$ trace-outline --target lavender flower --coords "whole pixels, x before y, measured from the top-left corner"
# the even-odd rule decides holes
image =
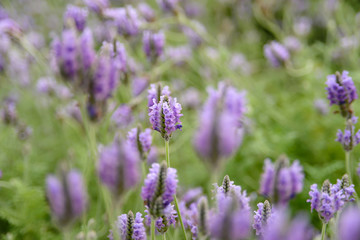
[[[70,29],[65,29],[62,34],[62,41],[60,49],[60,53],[56,52],[58,51],[57,47],[59,46],[55,44],[56,49],[54,50],[57,57],[60,54],[61,58],[58,61],[61,65],[60,69],[63,76],[71,80],[74,78],[78,69],[77,58],[77,38],[76,33],[74,30]]]
[[[345,240],[347,240],[360,239],[360,227],[359,229],[360,223],[360,211],[359,207],[355,206],[350,206],[344,210],[341,215],[338,224],[337,229],[338,227],[338,239]]]
[[[93,35],[91,29],[87,28],[83,31],[83,32],[80,38],[80,55],[82,64],[82,68],[85,73],[84,74],[92,67],[94,62],[95,62],[96,55],[94,49]]]
[[[256,235],[258,235],[258,236],[263,234],[266,228],[268,223],[271,222],[273,213],[272,214],[272,209],[270,204],[267,200],[263,203],[259,203],[257,204],[258,208],[258,210],[253,212],[255,213],[254,218],[253,228],[256,230]]]
[[[219,188],[215,183],[215,191],[217,203],[217,210],[209,218],[209,225],[210,235],[212,239],[228,239],[232,240],[243,239],[247,239],[249,236],[251,225],[249,199],[246,194],[246,191],[241,192],[241,187],[234,185],[233,181],[230,181],[229,177],[225,176],[223,183]]]
[[[176,98],[173,98],[166,95],[162,95],[157,103],[155,99],[153,99],[153,104],[150,108],[149,116],[150,118],[150,122],[152,125],[154,130],[160,132],[162,137],[168,142],[171,137],[172,133],[176,130],[182,128],[180,117],[182,116],[181,111],[182,108],[180,103],[178,103]]]
[[[280,66],[290,59],[290,55],[287,49],[283,45],[278,42],[274,41],[264,45],[264,54],[267,59],[272,66],[274,67],[278,67]]]
[[[60,179],[52,175],[48,176],[46,182],[46,188],[47,196],[51,209],[56,220],[62,225],[66,225],[70,223],[81,216],[85,212],[87,205],[87,196],[82,177],[80,173],[74,170],[67,173],[63,172]]]
[[[0,118],[3,123],[16,126],[18,122],[18,118],[16,106],[17,105],[17,101],[16,99],[12,97],[9,97],[5,99],[3,103],[3,107],[0,111]]]
[[[145,2],[141,2],[137,7],[139,11],[144,18],[147,22],[153,22],[155,19],[155,13],[153,9],[147,4]]]
[[[124,141],[117,137],[112,144],[100,150],[99,156],[98,169],[98,174],[100,178],[101,182],[109,188],[113,194],[117,196],[137,185],[139,181],[139,175],[140,177],[138,166],[139,161],[138,156],[132,149],[127,142]]]
[[[322,99],[316,99],[314,102],[314,107],[317,111],[319,114],[323,115],[327,115],[329,112],[329,108],[327,103]]]
[[[117,30],[120,35],[129,36],[136,36],[139,32],[139,28],[142,23],[140,19],[136,10],[130,5],[125,6],[127,7],[112,9],[108,9],[104,11],[104,15],[109,18],[114,20],[114,23],[117,28]]]
[[[291,221],[288,216],[286,209],[278,209],[271,218],[271,221],[268,222],[263,231],[263,236],[262,234],[264,240],[309,240],[313,239],[313,233],[311,228],[306,218],[301,216],[297,216],[294,220]]]
[[[4,35],[3,34],[10,36],[8,37],[16,38],[20,38],[22,34],[22,30],[18,23],[13,20],[9,18],[5,18],[1,20],[0,21],[0,35]]]
[[[66,11],[64,15],[64,19],[65,25],[67,25],[69,21],[73,21],[69,24],[74,24],[76,28],[79,32],[82,32],[84,29],[86,25],[86,22],[88,14],[87,10],[83,8],[81,8],[77,6],[72,5],[68,5],[66,9]]]
[[[198,220],[198,210],[197,205],[196,203],[192,203],[188,206],[185,205],[187,204],[183,201],[181,201],[179,205],[180,210],[184,225],[185,229],[190,230],[192,233],[192,238],[193,240],[197,239],[198,232],[197,228]]]
[[[164,86],[162,89],[160,84],[156,85],[151,83],[150,88],[148,91],[148,106],[149,108],[154,105],[154,99],[155,101],[155,102],[159,102],[162,95],[170,96],[171,93],[168,86]]]
[[[142,92],[148,88],[149,84],[149,79],[146,77],[134,77],[132,83],[132,92],[134,97],[139,96]]]
[[[147,57],[147,58],[150,62],[155,63],[159,57],[163,54],[163,50],[165,42],[165,36],[163,32],[154,33],[150,31],[144,31],[143,36],[143,49]]]
[[[132,148],[138,153],[142,160],[146,160],[148,155],[150,151],[152,142],[151,129],[147,128],[143,131],[142,132],[140,127],[136,128],[134,128],[129,131],[127,137],[127,141]]]
[[[178,66],[180,66],[186,63],[192,56],[192,50],[190,46],[186,45],[181,45],[183,46],[174,47],[170,47],[166,48],[165,55],[168,58],[172,61]]]
[[[335,72],[337,74],[329,75],[326,82],[327,87],[326,89],[328,94],[327,98],[329,99],[331,105],[338,105],[340,109],[341,115],[347,119],[352,117],[351,103],[358,98],[357,91],[351,77],[349,76],[347,71],[343,71],[341,76],[339,72]]]
[[[212,166],[216,167],[222,158],[229,157],[240,146],[243,135],[243,130],[241,122],[246,109],[246,105],[245,92],[239,92],[235,89],[231,87],[227,87],[224,83],[220,83],[218,89],[219,90],[209,89],[209,97],[203,108],[203,109],[200,115],[200,126],[195,136],[194,145],[200,156],[209,161]]]
[[[158,232],[166,232],[168,225],[175,224],[176,212],[173,208],[172,202],[176,193],[177,183],[178,182],[177,177],[176,169],[172,168],[167,168],[166,163],[162,163],[161,165],[154,163],[150,169],[148,174],[145,180],[141,195],[143,199],[147,209],[147,221],[149,224],[150,216],[155,220]]]
[[[129,213],[120,215],[116,223],[119,233],[121,239],[124,240],[145,240],[147,239],[146,232],[143,222],[142,214],[138,212],[137,212],[135,216],[134,215],[131,210]],[[111,233],[108,239],[112,240],[114,239]]]
[[[179,1],[180,0],[157,0],[158,5],[161,7],[164,12],[174,12],[176,8]]]
[[[323,222],[327,223],[343,206],[346,202],[351,201],[350,197],[354,194],[354,185],[348,184],[347,177],[344,176],[342,180],[333,186],[327,179],[323,184],[321,191],[317,190],[317,184],[313,184],[309,193],[311,199],[306,201],[311,203],[311,210],[316,210],[319,214],[319,216]]]
[[[110,5],[108,0],[83,0],[85,4],[91,10],[98,14],[101,14],[105,9],[109,7],[109,5]]]
[[[266,196],[273,198],[278,203],[285,204],[297,194],[301,192],[303,187],[303,182],[304,178],[303,169],[298,160],[294,161],[290,167],[289,164],[289,159],[285,156],[280,156],[275,165],[271,162],[270,158],[265,160],[264,168],[264,172],[262,175],[261,182],[260,193]]]
[[[130,125],[133,121],[133,119],[132,110],[130,106],[124,104],[122,105],[121,105],[116,109],[111,118],[111,120],[115,123],[118,128],[124,128]]]

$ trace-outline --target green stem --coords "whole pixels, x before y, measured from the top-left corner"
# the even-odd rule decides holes
[[[183,233],[185,238],[183,239],[187,240],[187,237],[185,229],[182,218],[179,208],[178,203],[176,196],[175,194],[174,196],[174,200],[176,209],[178,216],[182,229]],[[170,154],[169,145],[169,141],[166,141],[165,139],[165,147],[167,166],[170,167],[170,161],[169,152]]]
[[[325,240],[326,233],[326,229],[327,223],[323,223],[322,227],[321,240]]]
[[[166,240],[166,234],[165,232],[162,236],[162,239],[165,240]]]
[[[179,208],[178,203],[176,196],[174,196],[174,199],[176,210],[177,211],[180,222],[185,239],[184,237],[184,239],[187,240],[187,236],[185,228],[183,222]]]
[[[151,224],[151,240],[155,240],[155,219],[152,219]]]
[[[352,183],[352,177],[350,167],[350,151],[345,151],[345,163],[346,171],[348,175],[350,182],[351,185]]]
[[[166,158],[167,166],[170,167],[170,160],[169,153],[170,155],[169,145],[169,141],[166,141],[165,139],[165,146]]]
[[[72,239],[71,236],[71,231],[68,229],[64,229],[63,232],[63,239],[66,240],[71,240]]]

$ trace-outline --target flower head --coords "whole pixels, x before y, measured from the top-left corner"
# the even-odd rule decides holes
[[[148,128],[143,131],[142,132],[139,126],[138,128],[134,128],[129,131],[127,136],[127,140],[130,146],[132,146],[135,151],[137,151],[142,160],[146,160],[148,155],[150,151],[152,142],[151,129],[148,129]]]
[[[88,13],[86,9],[82,8],[72,5],[68,5],[66,9],[66,11],[64,15],[64,21],[66,26],[68,23],[68,21],[73,21],[69,24],[74,24],[76,28],[79,32],[83,31],[85,29]]]
[[[98,170],[98,174],[102,183],[108,187],[112,192],[113,194],[118,195],[127,190],[135,186],[139,181],[139,172],[138,165],[139,161],[138,156],[134,150],[130,147],[128,143],[118,138],[117,137],[112,144],[101,149],[99,155]]]
[[[134,215],[130,210],[128,214],[123,214],[119,216],[117,221],[116,224],[121,240],[145,240],[147,239],[146,232],[143,222],[142,214],[138,212],[137,212],[135,216]],[[113,240],[112,232],[109,237],[109,239]]]
[[[154,33],[150,31],[144,31],[143,36],[143,49],[145,53],[145,54],[149,61],[155,63],[159,57],[163,54],[163,50],[165,42],[165,36],[163,32]]]
[[[256,235],[262,235],[264,232],[268,223],[272,221],[271,220],[273,214],[272,209],[270,204],[267,200],[263,203],[259,203],[257,204],[258,208],[258,210],[253,212],[255,213],[254,218],[253,228],[256,230]]]
[[[58,223],[62,225],[66,225],[70,223],[81,216],[85,212],[87,205],[87,195],[81,174],[75,170],[66,173],[63,172],[60,179],[53,175],[49,175],[46,180],[46,191],[48,200],[53,214]]]
[[[275,41],[273,41],[268,44],[265,44],[264,49],[264,54],[266,58],[267,58],[270,64],[274,67],[278,67],[285,63],[290,57],[289,50],[288,52],[287,48],[280,43]]]
[[[304,178],[303,169],[298,160],[294,161],[290,167],[288,160],[286,156],[281,156],[278,160],[275,165],[268,159],[265,160],[264,170],[261,181],[260,193],[266,196],[273,198],[277,202],[284,204],[294,197],[296,194],[301,192],[303,187],[303,180]]]

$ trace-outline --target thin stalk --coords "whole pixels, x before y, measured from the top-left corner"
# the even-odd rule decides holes
[[[151,224],[151,240],[155,240],[155,219],[152,219]]]
[[[326,229],[327,223],[323,223],[322,227],[321,240],[325,240],[326,233]]]
[[[66,240],[71,240],[72,239],[71,234],[72,236],[70,229],[64,229],[63,232],[63,239]]]
[[[165,146],[166,158],[167,166],[170,167],[170,160],[169,153],[170,155],[169,145],[169,141],[166,141],[165,139]]]
[[[166,234],[165,232],[162,236],[162,239],[165,240],[166,240]]]
[[[350,167],[350,151],[345,151],[345,163],[346,171],[349,177],[350,183],[351,185],[352,183],[352,177]]]
[[[181,214],[179,209],[178,202],[175,194],[174,196],[174,200],[177,213],[179,218],[183,233],[185,238],[183,239],[187,240],[187,236],[183,222]],[[165,139],[165,147],[167,166],[170,167],[170,159],[169,152],[170,154],[169,145],[169,141],[166,141]]]

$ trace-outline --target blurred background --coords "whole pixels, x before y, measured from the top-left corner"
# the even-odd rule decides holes
[[[210,196],[214,178],[204,162],[194,149],[194,135],[200,124],[199,112],[207,97],[207,87],[217,87],[218,82],[225,81],[240,90],[246,90],[248,104],[244,122],[245,132],[242,143],[236,152],[224,162],[224,167],[218,174],[216,181],[220,184],[224,175],[228,174],[233,181],[247,191],[252,198],[252,206],[265,199],[258,195],[259,185],[265,157],[275,160],[282,154],[286,154],[292,161],[298,159],[304,168],[305,180],[303,192],[290,202],[290,209],[294,212],[302,211],[310,214],[310,206],[307,202],[310,184],[320,184],[327,178],[333,183],[345,173],[344,154],[341,144],[335,141],[337,129],[345,128],[344,120],[337,114],[333,114],[337,109],[328,105],[325,87],[326,76],[346,69],[358,88],[360,82],[359,53],[360,1],[321,0],[317,1],[297,0],[244,0],[180,1],[180,5],[192,25],[198,32],[183,30],[176,17],[162,13],[155,0],[146,2],[154,11],[157,20],[148,24],[150,28],[163,30],[165,34],[165,57],[152,69],[142,51],[141,37],[130,39],[119,37],[120,42],[126,43],[127,54],[133,58],[141,74],[170,87],[172,94],[183,105],[182,130],[175,132],[170,142],[171,165],[178,169],[180,195],[188,189],[200,186]],[[63,17],[67,4],[86,7],[83,1],[27,0],[0,0],[1,10],[20,25],[25,39],[34,48],[26,49],[21,42],[12,41],[7,48],[0,51],[4,67],[0,72],[0,96],[3,108],[9,98],[16,99],[16,115],[22,125],[15,128],[8,124],[0,124],[0,167],[2,174],[0,185],[0,239],[61,239],[59,231],[53,223],[45,195],[45,180],[47,175],[56,172],[61,162],[65,162],[72,167],[82,170],[89,162],[90,151],[88,139],[80,123],[66,111],[66,106],[82,98],[81,94],[74,93],[68,83],[50,72],[50,50],[52,41],[56,36],[60,36],[64,26]],[[146,90],[138,95],[144,98],[133,111],[133,121],[125,127],[115,128],[111,126],[110,111],[96,124],[96,145],[108,145],[113,139],[116,132],[124,135],[139,123],[144,127],[151,127],[147,115]],[[91,228],[98,233],[98,239],[106,239],[108,232],[99,202],[95,170],[86,181],[90,198],[87,220],[92,219]],[[264,45],[276,40],[288,49],[289,58],[278,66],[274,66],[264,54]],[[135,77],[129,77],[128,83],[119,85],[108,104],[127,104],[135,99],[133,82]],[[89,10],[87,24],[94,32],[95,48],[99,50],[107,28],[103,20]],[[38,90],[38,79],[51,76],[64,87],[58,94],[41,94]],[[142,199],[138,197],[140,188],[136,188],[125,196],[123,211],[143,211]],[[165,160],[162,137],[156,132],[152,132],[153,140],[159,151],[158,160]],[[111,7],[121,7],[129,3],[136,8],[141,1],[111,1]],[[354,175],[359,162],[359,151],[356,147],[352,153],[352,168]],[[85,223],[75,223],[74,235],[82,231]],[[360,103],[354,102],[353,109],[356,115],[360,110]],[[31,54],[31,49],[42,59],[41,63]],[[318,225],[317,214],[313,214],[314,223]],[[355,186],[359,186],[359,178],[354,178]]]

